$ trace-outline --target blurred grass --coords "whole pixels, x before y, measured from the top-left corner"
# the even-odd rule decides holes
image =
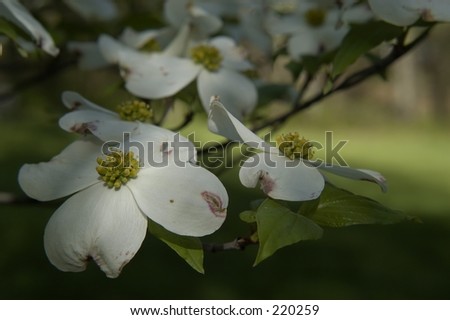
[[[250,247],[243,252],[227,252],[205,255],[206,275],[201,275],[192,270],[169,249],[149,235],[143,246],[118,279],[109,280],[91,263],[86,272],[74,274],[60,272],[48,262],[43,249],[42,237],[45,224],[59,203],[1,206],[0,240],[3,245],[0,257],[0,299],[215,299],[449,299],[450,244],[450,152],[448,143],[449,129],[426,121],[405,122],[401,118],[380,115],[375,106],[340,105],[320,105],[291,119],[279,132],[296,130],[308,138],[324,142],[324,131],[334,131],[336,140],[345,139],[350,141],[341,154],[350,165],[380,171],[387,177],[390,187],[388,194],[381,194],[377,187],[369,183],[334,179],[338,184],[358,193],[372,196],[390,206],[420,216],[423,222],[388,226],[357,226],[344,229],[327,229],[322,240],[298,244],[281,250],[274,256],[255,268],[251,268],[257,247]],[[16,179],[18,170],[24,162],[46,161],[60,151],[74,137],[57,129],[57,118],[65,110],[59,103],[32,92],[0,119],[0,162],[2,169],[0,191],[20,192]],[[228,241],[247,232],[246,226],[238,220],[238,213],[247,208],[247,196],[258,194],[258,190],[249,190],[236,183],[237,171],[233,169],[221,176],[230,194],[229,217],[221,230],[209,239],[216,241]],[[201,135],[206,136],[205,117],[199,116],[191,126],[201,127]]]

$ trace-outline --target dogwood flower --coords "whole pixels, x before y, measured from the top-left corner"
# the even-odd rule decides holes
[[[59,49],[55,45],[51,36],[39,21],[38,22],[18,0],[2,0],[0,3],[0,16],[10,21],[26,32],[34,39],[36,46],[53,56],[58,55]],[[21,43],[24,39],[18,39]]]
[[[153,115],[150,105],[142,101],[136,100],[127,101],[120,104],[117,108],[117,112],[106,109],[88,100],[76,92],[70,91],[65,91],[62,95],[63,104],[71,111],[60,118],[59,124],[62,129],[69,132],[74,132],[83,134],[90,132],[88,127],[85,125],[100,120],[104,122],[110,122],[112,126],[120,126],[120,122],[125,121],[130,121],[151,122]]]
[[[353,169],[348,167],[336,166],[315,161],[310,161],[312,145],[305,139],[294,133],[280,136],[278,140],[278,147],[273,146],[260,138],[248,129],[226,109],[217,97],[212,97],[208,121],[208,127],[212,132],[223,136],[231,140],[245,143],[259,152],[248,158],[241,167],[239,174],[240,181],[246,188],[254,188],[259,183],[263,192],[271,198],[292,201],[302,201],[314,199],[319,197],[324,187],[324,177],[318,169],[349,178],[359,180],[365,180],[377,183],[383,191],[387,190],[385,179],[377,172],[365,169]]]
[[[399,0],[395,1],[385,0],[369,0],[369,5],[376,16],[385,21],[398,26],[407,26],[412,24],[421,18],[426,21],[435,21],[446,22],[450,21],[450,3],[445,0]]]
[[[219,93],[224,101],[235,107],[231,111],[236,117],[241,118],[252,111],[257,101],[257,92],[254,83],[240,73],[253,67],[245,58],[243,54],[232,39],[227,37],[216,37],[210,40],[196,43],[191,43],[188,57],[181,58],[162,53],[142,53],[125,46],[111,37],[104,35],[99,38],[100,49],[108,61],[119,63],[121,73],[126,82],[126,88],[135,95],[142,98],[155,99],[172,96],[197,78],[197,89],[203,106],[208,112],[209,104],[209,98],[212,94]],[[188,33],[183,35],[188,38]],[[173,41],[181,41],[179,38]]]
[[[289,36],[287,46],[288,52],[292,59],[297,60],[301,60],[304,55],[315,55],[328,52],[338,47],[349,30],[349,24],[365,22],[372,17],[370,10],[364,4],[353,6],[348,1],[338,5],[336,1],[326,0],[324,1],[298,1],[298,3],[292,3],[292,12],[282,15],[284,16],[272,15],[268,17],[268,27],[272,34],[276,35],[283,34]]]
[[[54,213],[47,224],[44,235],[45,250],[50,262],[62,271],[78,272],[85,270],[88,260],[93,259],[107,277],[115,278],[136,253],[146,235],[148,218],[175,234],[199,237],[212,233],[220,227],[225,219],[228,202],[227,192],[218,178],[205,169],[189,162],[192,144],[183,144],[175,133],[159,127],[138,122],[120,122],[120,128],[113,127],[107,120],[97,120],[82,124],[93,134],[73,143],[48,162],[36,164],[24,164],[20,170],[18,179],[21,187],[27,195],[40,201],[48,201],[72,195]],[[131,140],[117,140],[126,129]],[[115,141],[113,145],[102,143],[106,141]]]

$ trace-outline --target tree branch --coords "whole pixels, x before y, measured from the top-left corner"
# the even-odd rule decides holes
[[[204,251],[213,253],[232,250],[243,250],[249,245],[257,244],[249,238],[245,238],[239,237],[232,241],[224,243],[203,243],[203,247]]]

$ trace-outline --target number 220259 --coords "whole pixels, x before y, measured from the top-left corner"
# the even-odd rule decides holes
[[[292,316],[293,315],[304,316],[313,315],[317,315],[317,314],[319,310],[319,306],[317,305],[274,305],[273,304],[272,309],[273,310],[272,315],[280,315],[278,316],[288,315]]]

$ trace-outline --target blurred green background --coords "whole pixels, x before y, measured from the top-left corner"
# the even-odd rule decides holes
[[[324,131],[333,131],[335,141],[341,139],[349,141],[341,153],[350,166],[376,170],[383,173],[389,182],[389,191],[384,195],[372,184],[330,177],[337,184],[359,194],[370,196],[393,208],[407,212],[420,218],[423,222],[384,226],[357,226],[341,229],[326,229],[322,240],[300,243],[283,249],[256,267],[252,267],[257,248],[248,246],[247,250],[205,254],[206,275],[196,273],[165,245],[149,235],[140,250],[118,279],[109,279],[91,262],[86,272],[74,274],[60,272],[49,263],[44,252],[42,238],[46,222],[61,202],[0,205],[0,299],[7,299],[450,299],[450,130],[448,124],[448,97],[442,75],[432,71],[432,50],[444,49],[446,32],[436,34],[433,44],[404,59],[391,73],[391,82],[387,83],[375,78],[359,87],[332,97],[289,120],[278,132],[297,130],[307,138],[324,142]],[[102,105],[115,106],[114,99],[126,96],[123,92],[111,94],[118,77],[106,84],[110,71],[82,72],[72,67],[59,74],[11,95],[3,96],[0,102],[0,165],[1,170],[0,191],[21,194],[17,181],[17,172],[22,164],[49,160],[76,137],[60,130],[56,120],[66,111],[59,99],[63,90],[75,90]],[[259,191],[245,189],[237,182],[237,170],[231,170],[221,176],[230,194],[229,216],[222,229],[206,241],[224,242],[247,233],[247,226],[239,221],[238,213],[248,207],[248,197]],[[205,131],[205,115],[198,115],[189,127]],[[277,112],[286,106],[275,101],[270,112]],[[449,66],[439,68],[445,73]]]

